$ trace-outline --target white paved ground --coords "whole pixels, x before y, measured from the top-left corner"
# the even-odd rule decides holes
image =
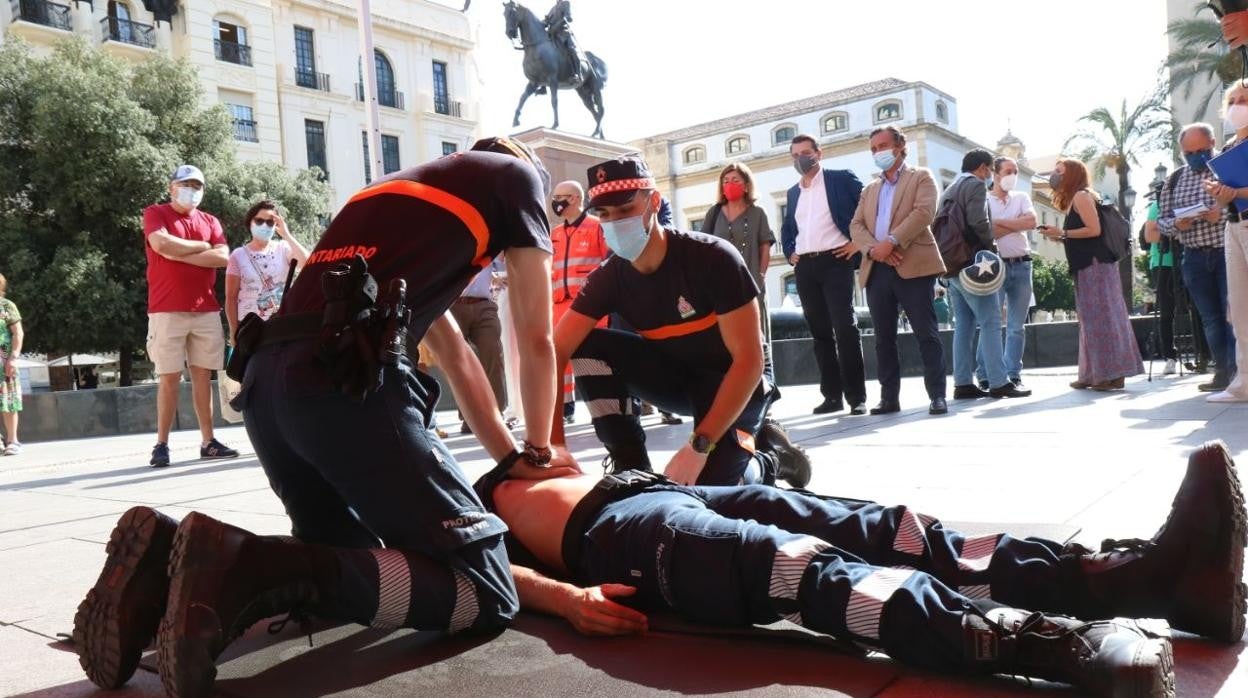
[[[1206,439],[1223,438],[1240,458],[1248,461],[1248,406],[1208,405],[1194,387],[1203,378],[1132,379],[1124,392],[1102,394],[1069,390],[1073,368],[1025,373],[1033,398],[1003,401],[950,402],[950,415],[929,418],[919,379],[906,379],[902,393],[903,413],[882,417],[810,416],[818,394],[813,386],[788,388],[773,412],[815,459],[814,491],[894,503],[903,502],[947,520],[1029,524],[1064,524],[1082,529],[1078,539],[1092,544],[1104,537],[1149,537],[1164,518],[1190,449]],[[287,523],[240,427],[221,430],[219,439],[244,451],[242,459],[224,462],[197,462],[197,434],[183,431],[172,437],[175,465],[160,471],[146,466],[153,439],[148,435],[30,444],[20,457],[0,458],[0,695],[83,695],[91,692],[72,654],[56,644],[57,634],[70,632],[74,608],[97,575],[107,535],[120,512],[137,503],[152,505],[176,517],[194,509],[261,533],[288,533]],[[533,618],[488,647],[498,648],[517,635],[545,638],[541,648],[562,661],[588,665],[598,684],[562,686],[555,694],[684,692],[798,694],[829,691],[861,695],[1008,694],[1019,689],[1013,684],[954,681],[904,670],[891,662],[863,662],[833,655],[838,676],[813,678],[777,672],[764,683],[699,682],[699,665],[683,667],[686,682],[657,682],[598,658],[606,641],[585,641],[584,650],[555,623]],[[1248,695],[1248,672],[1243,643],[1229,648],[1192,640],[1178,641],[1180,696]],[[285,685],[287,695],[413,693],[434,664],[365,669],[354,681]],[[298,654],[298,637],[281,650],[223,672],[222,692],[234,695],[272,695],[275,689],[248,682],[252,674],[266,674],[279,658]],[[659,468],[687,437],[689,426],[663,427],[646,418],[654,462]],[[452,412],[442,422],[455,434],[447,441],[472,478],[489,467],[472,436],[459,436]],[[582,411],[571,442],[587,471],[596,469],[602,454]],[[151,671],[141,669],[130,685],[135,694],[156,694],[160,685]],[[515,695],[532,692],[521,682],[513,684]]]

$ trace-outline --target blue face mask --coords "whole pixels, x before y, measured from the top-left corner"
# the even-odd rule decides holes
[[[1184,158],[1187,164],[1193,171],[1202,172],[1206,170],[1208,161],[1211,159],[1212,150],[1203,150],[1197,152],[1184,154]]]
[[[888,171],[896,162],[896,154],[891,150],[876,152],[873,156],[875,165],[882,171]]]
[[[274,235],[275,231],[275,226],[253,223],[251,226],[251,233],[254,238],[261,241],[266,242],[270,241]]]
[[[645,225],[644,214],[616,220],[601,222],[605,241],[613,253],[631,262],[635,261],[643,252],[649,239],[649,231]]]

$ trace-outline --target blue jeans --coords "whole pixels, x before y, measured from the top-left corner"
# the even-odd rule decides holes
[[[1182,271],[1185,286],[1200,315],[1209,349],[1216,364],[1215,382],[1228,382],[1236,373],[1235,337],[1228,320],[1228,285],[1224,249],[1220,247],[1214,248],[1198,248],[1186,247],[1183,252]]]
[[[1080,602],[1072,585],[1062,583],[1062,543],[1032,538],[1018,539],[1002,533],[968,537],[943,526],[934,518],[909,509],[762,486],[688,488],[661,483],[603,507],[578,534],[569,570],[579,584],[625,583],[638,589],[628,603],[644,610],[672,609],[688,620],[725,626],[771,623],[784,618],[814,630],[880,648],[896,659],[925,668],[951,670],[964,659],[961,624],[970,602],[983,599],[1039,611],[1072,612]]]
[[[1018,380],[1021,375],[1025,342],[1025,326],[1031,305],[1032,289],[1032,261],[1011,262],[1005,261],[1005,280],[1002,288],[998,294],[999,302],[1006,304],[1006,330],[1004,342],[1004,364],[1007,377],[1011,380]],[[978,380],[983,381],[987,380],[981,345],[977,353],[977,366],[975,374]]]
[[[1002,387],[1008,382],[1003,355],[999,295],[978,296],[967,292],[962,288],[959,278],[949,278],[949,294],[954,320],[953,346],[954,386],[972,385],[977,355],[981,357],[980,364],[986,372],[990,388]],[[979,329],[978,348],[975,342],[975,331]]]

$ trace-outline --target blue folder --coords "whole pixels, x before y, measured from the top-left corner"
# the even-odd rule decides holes
[[[1248,147],[1233,147],[1209,160],[1209,168],[1217,175],[1219,182],[1230,187],[1241,188],[1248,187]],[[1234,202],[1237,209],[1241,214],[1248,211],[1248,198],[1238,198]]]

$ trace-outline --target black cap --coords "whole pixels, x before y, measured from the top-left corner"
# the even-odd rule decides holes
[[[626,155],[594,165],[587,170],[588,198],[587,208],[624,205],[633,199],[637,191],[656,188],[655,182],[645,161],[640,155],[635,153]]]

